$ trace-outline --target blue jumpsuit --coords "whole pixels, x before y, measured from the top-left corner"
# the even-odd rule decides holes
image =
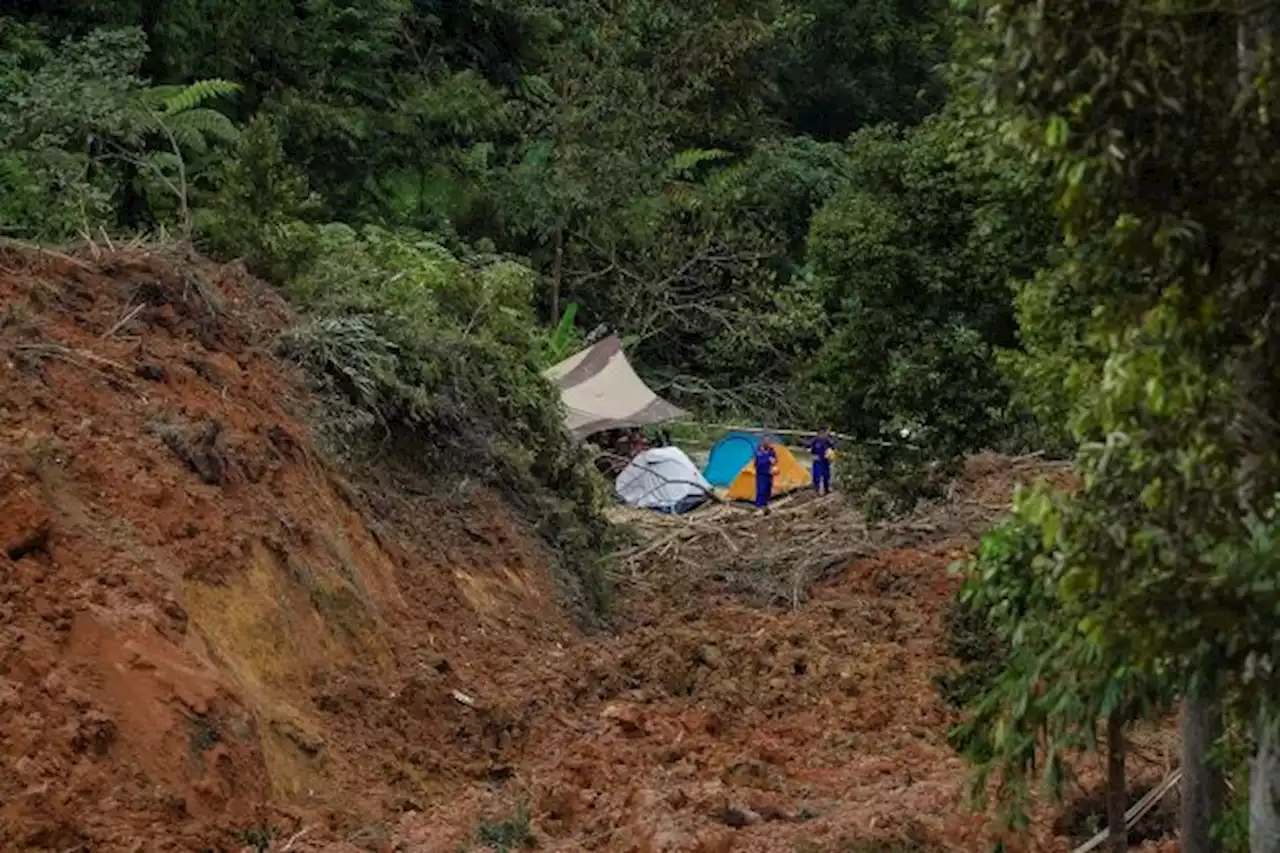
[[[814,457],[812,473],[815,489],[820,493],[829,492],[831,487],[831,461],[828,453],[834,448],[835,444],[830,438],[819,436],[808,442],[808,446]]]
[[[775,451],[770,447],[759,446],[756,451],[754,457],[756,490],[755,507],[762,508],[768,505],[772,492],[773,478],[772,470],[777,458]]]

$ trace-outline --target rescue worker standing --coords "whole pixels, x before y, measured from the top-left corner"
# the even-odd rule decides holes
[[[813,462],[812,473],[815,490],[820,497],[829,493],[831,489],[831,462],[835,455],[835,442],[831,437],[828,428],[823,428],[817,436],[805,442],[805,446],[813,454]]]
[[[777,455],[771,440],[766,436],[761,441],[755,450],[754,459],[756,494],[754,503],[757,508],[767,512],[767,507],[772,494],[774,478],[778,471]]]

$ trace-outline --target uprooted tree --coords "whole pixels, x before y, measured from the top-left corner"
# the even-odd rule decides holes
[[[1183,701],[1184,755],[1182,850],[1204,853],[1218,844],[1210,830],[1222,800],[1207,753],[1227,709],[1252,721],[1250,847],[1256,853],[1280,850],[1278,734],[1280,555],[1280,378],[1273,369],[1280,350],[1280,292],[1275,283],[1280,218],[1280,149],[1276,147],[1275,4],[1124,0],[1093,5],[1002,0],[970,5],[977,18],[967,83],[1002,136],[1053,174],[1064,245],[1057,266],[1025,287],[1023,331],[1035,343],[1027,366],[1046,394],[1058,393],[1080,446],[1076,464],[1081,486],[1069,495],[1038,494],[1021,500],[1015,522],[1034,531],[1018,561],[1025,577],[1012,584],[992,560],[1008,531],[993,533],[968,580],[1015,646],[1005,676],[1023,680],[1022,694],[995,689],[976,710],[994,726],[973,759],[1006,775],[1001,794],[1011,803],[1039,742],[1052,751],[1116,706],[1124,685],[1149,684]]]

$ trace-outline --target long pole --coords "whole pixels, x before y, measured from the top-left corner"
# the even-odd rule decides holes
[[[791,429],[778,429],[740,425],[709,423],[690,421],[677,421],[672,424],[699,426],[705,428],[754,433],[766,433],[772,435],[799,437],[813,437],[819,435],[819,431],[814,431]],[[885,447],[904,447],[914,449],[920,449],[915,445],[904,442],[897,443],[868,439],[859,439],[853,436],[833,431],[828,434],[839,439],[855,443],[866,444]]]

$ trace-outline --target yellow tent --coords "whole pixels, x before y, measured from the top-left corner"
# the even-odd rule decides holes
[[[780,444],[775,444],[774,449],[776,454],[778,471],[773,480],[771,496],[776,497],[808,486],[812,480],[810,474],[789,449]],[[751,501],[755,499],[756,491],[754,459],[752,457],[734,478],[727,491],[727,499],[732,500]]]

